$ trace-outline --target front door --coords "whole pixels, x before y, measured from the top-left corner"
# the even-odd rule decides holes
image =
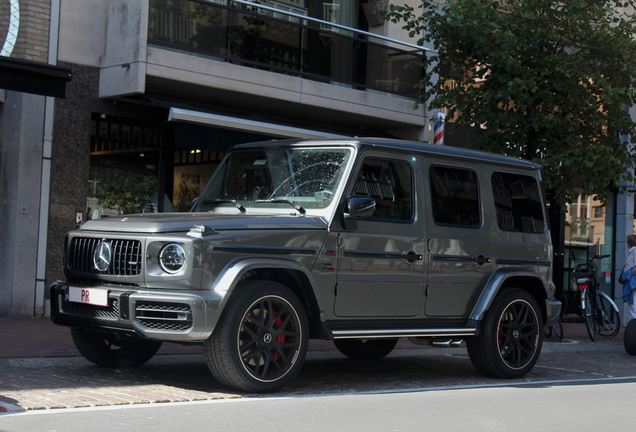
[[[376,212],[365,220],[342,219],[339,227],[338,278],[334,314],[339,317],[401,317],[418,315],[422,309],[424,282],[426,243],[423,220],[416,212],[415,185],[415,170],[410,156],[401,157],[397,155],[389,159],[383,154],[368,152],[356,167],[355,183],[348,186],[346,196],[370,196],[376,201]]]

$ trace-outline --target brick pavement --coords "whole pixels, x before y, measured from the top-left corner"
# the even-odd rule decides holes
[[[214,380],[207,369],[201,347],[186,347],[166,343],[156,357],[140,368],[116,370],[98,367],[80,357],[73,345],[68,328],[53,325],[48,319],[28,318],[0,319],[0,406],[11,411],[156,403],[197,401],[255,396],[229,391]],[[312,341],[307,361],[298,378],[278,395],[293,395],[366,391],[395,391],[407,389],[440,388],[457,385],[489,385],[510,382],[528,382],[558,380],[597,379],[636,376],[636,358],[626,354],[622,345],[622,334],[609,341],[600,339],[595,343],[588,341],[583,324],[565,324],[565,342],[547,341],[535,369],[523,379],[513,381],[495,380],[479,375],[472,366],[464,348],[442,349],[418,347],[403,340],[389,357],[378,362],[354,362],[334,350],[333,344],[326,341]]]

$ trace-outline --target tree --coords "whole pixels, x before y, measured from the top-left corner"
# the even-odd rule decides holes
[[[157,192],[158,186],[158,180],[156,175],[146,174],[146,173],[120,169],[114,169],[109,171],[108,175],[98,175],[95,196],[99,201],[99,205],[103,207],[114,209],[120,214],[124,214],[143,213],[152,207],[151,198],[153,194]]]
[[[396,23],[402,21],[412,37],[418,37],[420,45],[431,42],[438,54],[430,55],[423,65],[427,72],[419,85],[424,90],[418,104],[431,101],[429,107],[447,110],[451,128],[458,125],[470,126],[469,147],[520,157],[542,164],[545,187],[562,203],[569,202],[575,182],[595,191],[604,203],[610,189],[618,187],[621,178],[632,182],[634,162],[630,143],[636,130],[627,110],[635,101],[634,85],[636,70],[635,24],[631,0],[626,2],[606,0],[448,0],[443,6],[432,0],[422,0],[419,12],[412,7],[391,5],[384,17]]]

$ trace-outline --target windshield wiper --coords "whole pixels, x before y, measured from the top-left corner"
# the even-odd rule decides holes
[[[204,205],[208,204],[229,203],[235,206],[241,213],[245,213],[246,209],[236,200],[228,199],[216,199],[212,200],[208,200],[203,202]]]
[[[292,200],[284,199],[268,199],[266,200],[256,200],[256,203],[285,203],[290,205],[302,215],[305,215],[306,213],[305,209],[299,205],[299,204]]]

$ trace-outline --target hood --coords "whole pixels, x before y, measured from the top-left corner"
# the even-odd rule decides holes
[[[205,225],[217,231],[230,230],[254,230],[309,229],[322,230],[327,228],[327,222],[321,217],[297,217],[286,215],[222,215],[206,213],[155,213],[153,214],[140,214],[119,216],[87,221],[81,225],[80,230],[85,231],[101,231],[135,233],[161,233],[188,232],[194,225]]]

